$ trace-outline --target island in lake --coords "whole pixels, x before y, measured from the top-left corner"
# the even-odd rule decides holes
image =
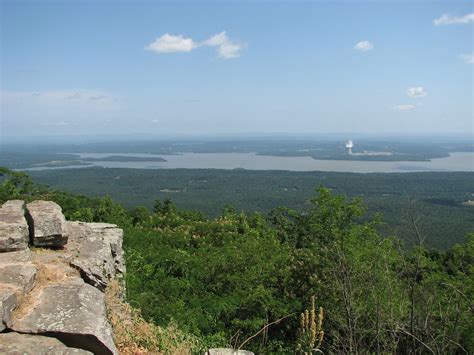
[[[113,156],[109,156],[97,158],[89,157],[85,158],[81,158],[82,161],[93,162],[103,162],[107,161],[118,162],[166,162],[167,160],[161,157],[143,157],[131,156],[111,155]]]

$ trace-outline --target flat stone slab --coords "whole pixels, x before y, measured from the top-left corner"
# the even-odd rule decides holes
[[[51,247],[59,247],[63,246],[67,243],[68,239],[67,227],[66,220],[59,205],[51,201],[34,201],[26,205],[28,222],[30,229],[30,240],[34,246]]]
[[[18,304],[18,300],[14,291],[10,289],[6,288],[0,288],[0,332],[4,330],[12,325],[12,311],[16,308]]]
[[[29,231],[27,222],[24,215],[24,201],[18,200],[10,200],[3,204],[0,209],[0,252],[20,250],[27,249],[28,247]]]
[[[34,287],[35,279],[37,272],[36,267],[31,264],[20,263],[15,265],[10,264],[4,265],[0,264],[0,289],[4,288],[5,286],[10,287],[19,292],[23,294],[28,292]]]
[[[4,330],[12,325],[12,313],[17,307],[25,295],[34,287],[37,270],[35,266],[29,261],[31,254],[26,251],[21,251],[2,253],[0,255],[0,331]],[[17,259],[21,260],[16,263],[13,262]]]
[[[44,355],[55,354],[68,355],[72,354],[79,355],[91,355],[92,353],[88,351],[80,349],[67,347],[67,346],[55,338],[37,335],[15,333],[14,331],[9,333],[4,333],[0,334],[0,353],[10,355]]]
[[[112,331],[107,319],[104,294],[94,287],[84,283],[80,283],[58,284],[44,287],[33,301],[35,306],[30,308],[18,318],[14,318],[11,329],[17,332],[39,334],[54,336],[69,347],[78,348],[90,351],[95,354],[117,354],[113,340]]]
[[[0,264],[14,264],[22,262],[22,263],[31,261],[32,259],[32,254],[29,248],[24,250],[0,253]]]

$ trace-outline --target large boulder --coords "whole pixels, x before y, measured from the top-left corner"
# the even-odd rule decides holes
[[[17,332],[24,333],[50,335],[58,339],[68,346],[87,350],[97,354],[117,354],[113,340],[111,328],[107,320],[104,294],[95,288],[84,283],[79,277],[71,282],[51,285],[43,288],[34,301],[36,307],[31,307],[19,317],[14,319],[11,329]]]
[[[28,225],[24,216],[24,202],[20,200],[12,200],[4,203],[0,209],[0,252],[19,250],[26,249],[28,246],[28,236],[29,238]]]
[[[30,237],[31,241],[34,246],[49,247],[60,247],[66,245],[68,238],[66,220],[59,205],[51,201],[35,201],[27,204],[27,215],[30,232]]]
[[[123,231],[113,224],[99,223],[81,223],[74,222],[68,224],[71,239],[77,244],[74,256],[70,264],[79,270],[83,278],[86,282],[103,291],[106,288],[109,281],[115,278],[121,280],[125,271],[122,246]]]
[[[12,332],[0,334],[0,353],[10,355],[45,355],[50,354],[73,355],[92,355],[92,353],[88,351],[80,349],[67,347],[67,346],[58,340],[52,337],[24,334]]]

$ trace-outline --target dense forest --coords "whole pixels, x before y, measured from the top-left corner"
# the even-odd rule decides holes
[[[367,219],[380,211],[383,215],[382,223],[376,227],[383,236],[396,236],[408,246],[416,245],[418,239],[412,225],[412,217],[417,216],[419,232],[426,237],[426,245],[443,251],[457,243],[463,242],[468,232],[474,230],[474,206],[464,205],[465,201],[474,200],[474,173],[458,172],[389,173],[360,174],[350,173],[273,171],[197,169],[126,169],[97,167],[93,168],[47,170],[30,172],[33,180],[62,190],[94,197],[109,195],[127,208],[142,206],[152,209],[156,198],[163,200],[170,198],[180,209],[197,210],[212,218],[219,216],[226,205],[232,205],[237,211],[269,213],[280,205],[302,212],[307,211],[311,205],[309,200],[316,186],[324,186],[336,194],[342,194],[351,198],[360,197],[368,207]]]
[[[420,232],[418,216],[412,215],[410,221],[417,240],[410,249],[403,248],[399,239],[383,237],[378,232],[379,217],[366,216],[367,208],[359,198],[348,198],[321,187],[307,197],[308,206],[303,212],[286,207],[275,208],[269,214],[240,212],[228,205],[216,218],[209,218],[199,212],[179,209],[169,200],[155,199],[152,209],[138,205],[128,209],[108,197],[88,197],[60,191],[34,183],[26,174],[1,169],[0,202],[14,198],[28,199],[50,199],[59,203],[68,219],[116,223],[124,229],[127,270],[127,297],[130,304],[140,309],[145,317],[159,325],[174,324],[197,339],[191,350],[196,353],[213,346],[230,346],[262,353],[423,353],[474,353],[474,233],[467,234],[465,243],[455,245],[445,252],[426,248],[426,241],[430,236]]]

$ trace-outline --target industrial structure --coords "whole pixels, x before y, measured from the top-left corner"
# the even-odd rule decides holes
[[[346,143],[347,154],[351,155],[353,154],[352,151],[353,145],[354,147],[352,140],[350,140],[347,142]]]

